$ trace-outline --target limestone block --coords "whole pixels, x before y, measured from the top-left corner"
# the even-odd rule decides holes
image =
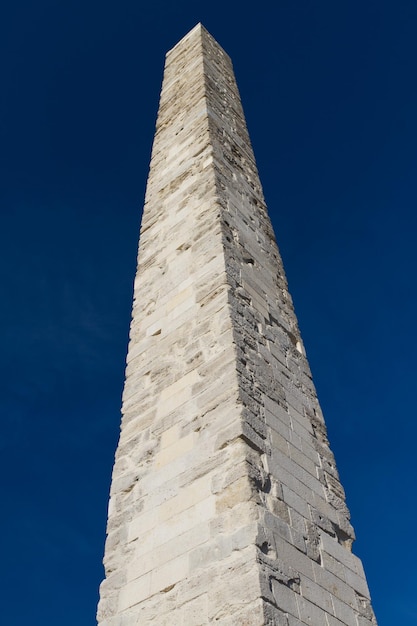
[[[303,597],[299,597],[298,601],[299,605],[299,615],[300,619],[303,624],[317,625],[326,624],[326,613],[320,607]]]
[[[133,580],[161,566],[167,561],[171,561],[178,557],[191,551],[197,547],[209,541],[210,537],[210,529],[208,523],[206,522],[197,525],[186,532],[167,541],[163,541],[164,537],[162,531],[158,537],[152,537],[152,541],[148,543],[146,539],[140,543],[135,552],[136,559],[131,562],[127,569],[127,580]]]
[[[293,569],[301,574],[303,574],[312,580],[314,580],[313,563],[311,559],[281,537],[275,535],[275,550],[278,558],[282,561],[291,565]]]
[[[334,613],[337,618],[344,624],[348,626],[357,626],[356,613],[352,607],[346,604],[339,599],[333,595],[332,597],[332,601],[334,608]]]
[[[188,560],[188,554],[184,554],[172,560],[165,563],[161,566],[153,569],[151,574],[150,595],[159,591],[166,589],[180,580],[187,577],[189,571]]]
[[[149,573],[135,580],[124,585],[119,594],[119,610],[122,611],[131,607],[139,603],[143,600],[151,595],[151,574]]]
[[[265,622],[263,602],[259,599],[235,613],[231,616],[223,617],[221,621],[222,626],[235,626],[237,623],[245,626],[263,626],[270,622]],[[275,622],[273,626],[280,626],[280,623]]]
[[[220,579],[213,588],[209,598],[209,623],[221,620],[240,611],[245,605],[256,601],[259,597],[259,577],[258,573],[252,564],[243,563],[240,565],[236,565],[233,569],[233,576],[226,587]]]
[[[288,613],[295,617],[299,617],[298,601],[297,596],[290,587],[278,581],[274,578],[272,578],[270,583],[274,600],[278,609],[285,613]]]
[[[326,613],[331,614],[333,613],[333,609],[331,593],[305,576],[301,575],[301,592],[304,597],[311,602],[316,605],[323,609]]]
[[[171,445],[163,448],[155,455],[155,462],[156,468],[161,468],[182,456],[193,449],[198,436],[197,433],[192,432]],[[179,392],[176,398],[179,402],[179,404],[183,404],[183,402],[177,399],[183,396]],[[163,406],[160,411],[160,415],[164,411]]]
[[[198,626],[202,626],[207,623],[208,617],[208,594],[203,595],[198,597],[185,604],[183,608],[182,618],[182,622],[183,626],[187,626],[191,624]]]

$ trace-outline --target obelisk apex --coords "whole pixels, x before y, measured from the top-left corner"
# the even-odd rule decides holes
[[[361,561],[351,553],[353,530],[305,354],[279,254],[267,212],[230,59],[199,23],[167,55],[143,216],[122,412],[123,416],[112,481],[105,555],[106,580],[102,583],[98,617],[100,626],[197,626],[216,623],[226,626],[376,626]]]

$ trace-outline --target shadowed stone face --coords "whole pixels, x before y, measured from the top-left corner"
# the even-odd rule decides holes
[[[368,626],[376,624],[361,563],[350,551],[354,535],[304,350],[275,239],[267,212],[230,59],[200,24],[168,52],[144,208],[123,403],[123,419],[112,480],[105,559],[106,579],[102,584],[98,615],[100,626],[174,625],[195,626],[210,624],[257,626],[265,625]]]

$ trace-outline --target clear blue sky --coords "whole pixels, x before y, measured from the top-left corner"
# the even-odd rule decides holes
[[[2,302],[0,320],[3,338],[0,378],[2,509],[2,622],[8,626],[93,626],[103,551],[109,483],[117,437],[138,233],[165,53],[200,20],[233,58],[255,154],[306,347],[358,538],[354,549],[364,562],[380,626],[417,625],[416,532],[416,319],[417,11],[416,0],[271,1],[248,4],[224,0],[142,3],[137,0],[16,0],[4,6],[0,27],[1,79],[0,112],[0,233]]]

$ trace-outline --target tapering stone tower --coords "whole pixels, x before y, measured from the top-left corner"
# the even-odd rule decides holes
[[[354,535],[304,350],[275,239],[267,213],[230,59],[200,24],[168,52],[144,209],[123,406],[123,420],[112,481],[105,560],[106,578],[102,585],[98,616],[100,626],[195,626],[217,623],[223,626],[375,626],[362,564],[350,551]]]

